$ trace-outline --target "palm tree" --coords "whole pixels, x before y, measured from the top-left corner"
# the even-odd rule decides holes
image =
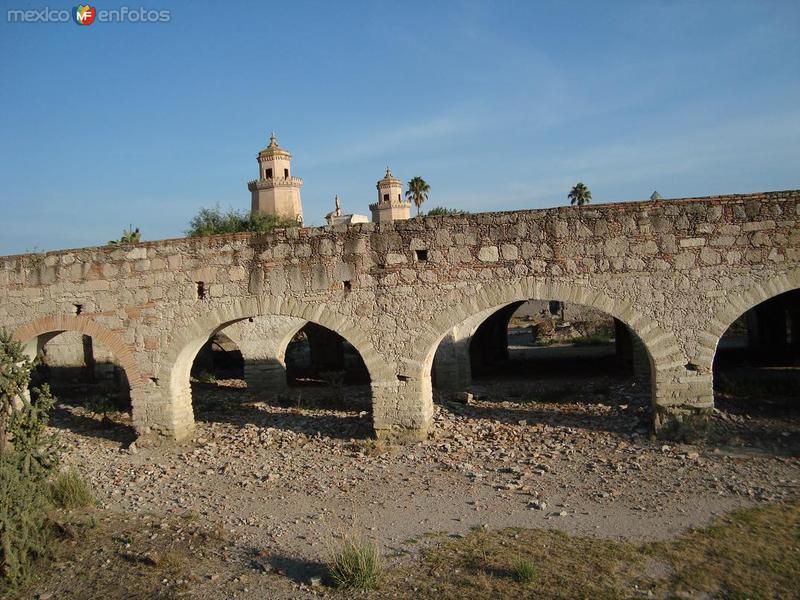
[[[568,195],[572,205],[582,206],[589,203],[591,200],[591,192],[582,182],[578,182],[571,190]]]
[[[414,203],[417,208],[417,216],[419,216],[422,204],[427,200],[430,188],[423,178],[417,176],[408,181],[408,189],[405,194],[406,198],[410,198]]]

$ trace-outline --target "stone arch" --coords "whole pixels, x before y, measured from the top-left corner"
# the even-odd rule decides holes
[[[592,290],[585,286],[576,284],[565,284],[528,278],[514,283],[499,283],[481,287],[466,300],[437,315],[425,337],[417,346],[420,350],[415,359],[424,376],[430,375],[433,357],[440,342],[451,329],[480,313],[487,314],[519,300],[555,300],[584,305],[601,311],[623,322],[638,336],[647,351],[653,377],[660,371],[672,369],[684,363],[683,354],[673,334],[662,329],[650,318],[638,312],[628,302],[619,302],[602,292]]]
[[[650,365],[650,386],[654,408],[653,424],[656,429],[664,426],[663,408],[675,403],[673,399],[682,396],[678,386],[680,378],[686,374],[685,359],[673,333],[662,329],[653,319],[645,316],[628,303],[615,300],[607,295],[580,284],[565,284],[530,277],[512,282],[499,282],[480,287],[462,301],[441,311],[427,323],[427,328],[414,345],[415,353],[401,361],[401,372],[397,375],[405,383],[403,388],[392,391],[398,399],[392,402],[402,404],[406,413],[414,415],[411,426],[417,429],[417,439],[426,433],[433,417],[433,392],[431,382],[431,371],[434,357],[441,341],[452,329],[481,313],[492,312],[515,302],[534,299],[557,300],[591,307],[610,315],[625,324],[639,339],[646,352]],[[376,419],[376,431],[381,432],[381,423]]]
[[[285,329],[281,331],[280,337],[275,344],[276,348],[285,353],[286,347],[297,333],[301,330],[305,323],[299,322],[295,323],[288,323]],[[246,346],[247,342],[246,335],[241,329],[233,326],[230,326],[222,331],[238,346],[241,347]],[[276,315],[268,315],[271,316],[278,316]],[[237,321],[239,324],[241,321]]]
[[[429,323],[429,327],[416,346],[419,350],[406,364],[409,373],[413,373],[417,376],[418,412],[424,415],[432,415],[433,409],[431,370],[436,350],[442,340],[452,328],[466,321],[476,314],[497,309],[521,300],[537,299],[556,300],[588,306],[604,312],[624,323],[639,339],[647,354],[650,365],[651,401],[654,407],[654,426],[657,430],[665,425],[664,408],[680,401],[682,393],[678,386],[681,378],[687,373],[683,353],[673,333],[663,329],[652,319],[639,312],[629,303],[617,301],[604,293],[592,290],[585,285],[560,283],[532,278],[526,278],[515,282],[497,283],[480,287],[465,300],[441,312]]]
[[[286,371],[286,349],[293,337],[306,325],[307,321],[291,317],[269,315],[244,319],[226,327],[223,331],[237,346],[242,354],[244,365],[244,378],[249,389],[263,393],[284,394],[288,391]]]
[[[26,352],[30,355],[36,355],[46,342],[62,332],[73,331],[89,336],[105,345],[119,362],[120,366],[124,369],[132,392],[146,382],[146,378],[141,371],[136,361],[134,348],[125,342],[119,334],[86,316],[78,315],[48,315],[19,326],[14,332],[13,337],[23,344]]]
[[[774,297],[789,291],[800,289],[800,268],[777,276],[762,280],[739,294],[727,294],[723,302],[714,312],[705,330],[699,333],[700,347],[698,358],[704,368],[711,372],[719,341],[730,326],[742,315],[759,304]]]
[[[169,422],[166,427],[177,440],[185,439],[191,435],[194,425],[189,374],[194,357],[208,338],[216,332],[247,318],[270,315],[277,316],[295,317],[319,324],[341,335],[361,354],[373,384],[393,374],[391,368],[380,359],[367,336],[367,332],[360,330],[326,303],[313,304],[278,298],[270,300],[253,298],[211,308],[199,315],[189,324],[176,326],[173,335],[160,363],[158,380],[163,394],[162,402],[169,406]]]

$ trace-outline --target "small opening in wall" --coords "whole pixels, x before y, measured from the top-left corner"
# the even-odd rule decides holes
[[[345,292],[345,293],[349,293],[352,289],[352,285],[351,281],[347,280],[343,281],[343,288]]]
[[[284,178],[287,179],[289,178],[289,171],[288,169],[284,169]]]
[[[690,362],[685,365],[686,370],[691,371],[695,371],[695,372],[699,370],[699,367],[695,364]]]
[[[265,178],[267,179],[271,179],[273,175],[272,167],[265,170]]]
[[[254,323],[254,319],[253,317],[249,317],[248,320],[248,322],[252,323],[253,321]]]
[[[150,381],[155,384],[158,385],[159,381],[160,380],[156,377],[149,377]]]
[[[384,194],[383,197],[384,202],[389,202],[389,194]]]
[[[428,250],[426,249],[416,249],[415,252],[416,260],[419,262],[424,262],[428,260]]]
[[[79,315],[82,314],[83,305],[81,304],[74,304],[74,309],[75,315]]]
[[[205,299],[206,297],[206,292],[205,285],[203,281],[198,281],[197,283],[196,281],[197,287],[197,295],[198,299]]]
[[[398,374],[397,373],[397,378],[399,381],[406,382],[410,380],[410,377],[406,375]]]

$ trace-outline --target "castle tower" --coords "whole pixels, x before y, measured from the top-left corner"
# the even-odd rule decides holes
[[[394,177],[389,167],[387,167],[385,176],[377,182],[378,202],[370,205],[373,222],[378,223],[390,222],[397,220],[406,220],[410,218],[410,213],[411,201],[403,201],[402,190],[402,182]]]
[[[260,151],[257,156],[259,168],[259,179],[248,182],[248,187],[252,195],[251,210],[253,214],[259,213],[272,214],[295,219],[301,225],[303,220],[300,191],[303,182],[302,178],[291,176],[291,154],[286,150],[280,147],[273,131],[268,147]]]

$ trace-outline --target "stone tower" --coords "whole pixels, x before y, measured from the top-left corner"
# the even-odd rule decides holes
[[[373,222],[378,223],[389,222],[397,220],[406,220],[410,218],[410,209],[411,205],[410,201],[404,201],[402,194],[402,182],[394,177],[389,167],[387,167],[385,176],[377,182],[378,198],[378,202],[370,205]]]
[[[259,179],[248,182],[248,188],[252,193],[251,213],[273,214],[294,219],[301,225],[303,220],[300,190],[303,183],[302,178],[291,176],[291,154],[286,150],[280,147],[273,131],[268,147],[260,151],[257,156],[259,168]]]

